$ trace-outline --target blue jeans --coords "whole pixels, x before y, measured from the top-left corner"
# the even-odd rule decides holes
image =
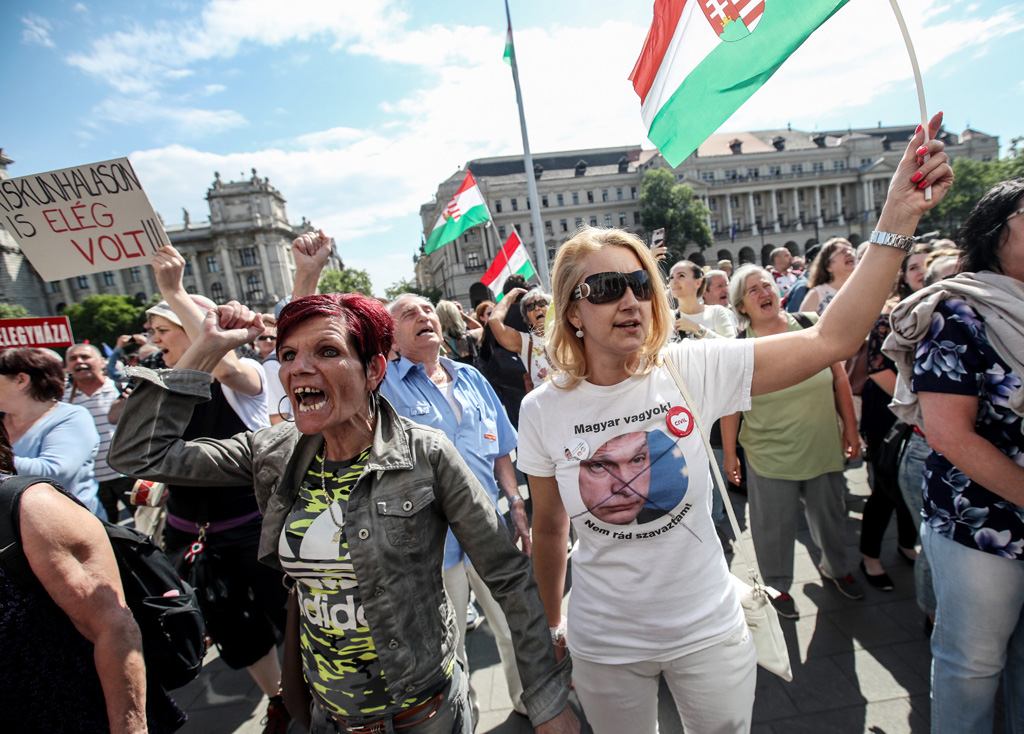
[[[925,439],[916,432],[912,432],[900,463],[898,480],[901,492],[909,510],[919,524],[923,505],[924,464],[931,451]],[[934,618],[936,606],[935,595],[927,553],[922,549],[915,562],[914,570],[917,605],[926,614]]]
[[[452,678],[445,692],[444,699],[435,715],[428,719],[412,726],[403,726],[396,730],[391,719],[383,720],[385,734],[444,734],[473,734],[473,720],[469,709],[468,690],[468,677],[463,670],[460,663],[456,660],[454,665]],[[312,706],[312,717],[310,734],[343,734],[347,731],[346,727],[335,721],[327,712],[314,702]]]
[[[938,604],[936,622],[931,641],[932,657],[931,725],[933,734],[990,734],[993,730],[994,702],[1001,675],[1004,683],[1006,734],[1021,734],[1024,730],[1024,561],[1007,559],[962,545],[937,533],[924,523],[923,545],[931,560],[934,585]]]

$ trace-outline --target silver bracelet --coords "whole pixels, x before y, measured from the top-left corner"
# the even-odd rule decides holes
[[[871,243],[897,248],[909,253],[914,244],[917,242],[917,237],[909,235],[902,235],[875,230],[871,233],[869,241]]]
[[[558,626],[549,628],[552,643],[556,645],[565,640],[567,627],[566,621],[563,617],[560,621]]]

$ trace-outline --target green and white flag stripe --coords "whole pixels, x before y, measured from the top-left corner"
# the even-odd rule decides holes
[[[467,172],[465,179],[459,189],[440,214],[429,236],[424,249],[425,254],[429,254],[446,244],[453,241],[469,229],[491,220],[490,214],[478,187],[471,173]]]

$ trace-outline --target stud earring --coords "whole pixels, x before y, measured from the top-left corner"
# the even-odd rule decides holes
[[[581,328],[577,328],[575,335],[579,338],[583,338],[584,334],[583,330]]]

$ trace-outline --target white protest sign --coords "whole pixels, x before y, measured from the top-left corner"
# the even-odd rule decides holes
[[[113,160],[0,181],[0,215],[5,228],[14,236],[25,255],[44,279],[50,281],[81,275],[149,264],[156,248],[170,243],[128,159],[121,158]]]

